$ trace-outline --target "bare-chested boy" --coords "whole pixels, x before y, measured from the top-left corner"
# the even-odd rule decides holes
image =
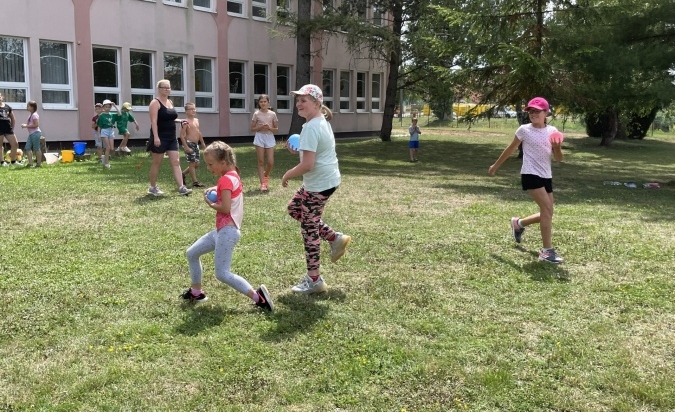
[[[181,123],[180,140],[186,155],[186,159],[188,163],[188,167],[182,172],[184,186],[186,175],[188,172],[193,182],[193,187],[205,187],[198,180],[196,174],[196,170],[199,166],[200,160],[200,147],[203,151],[206,147],[202,134],[199,127],[199,121],[196,117],[196,107],[194,103],[186,103],[184,107],[187,119],[183,120]]]

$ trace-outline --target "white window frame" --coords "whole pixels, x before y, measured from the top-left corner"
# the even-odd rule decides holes
[[[366,99],[368,92],[368,72],[356,72],[356,111],[359,113],[363,113],[368,112],[368,108],[367,104]],[[359,95],[359,83],[363,83],[361,84],[363,95]],[[363,108],[359,108],[359,104],[361,104]]]
[[[195,10],[207,12],[215,12],[215,4],[217,0],[206,0],[210,3],[208,7],[200,6],[194,4],[196,0],[193,0],[193,7]]]
[[[251,16],[253,20],[264,21],[268,21],[269,12],[268,1],[270,0],[251,0]],[[255,11],[256,8],[260,9],[264,9],[265,13],[264,17],[259,16]]]
[[[243,61],[234,60],[230,60],[228,64],[228,85],[230,91],[229,96],[230,101],[228,104],[231,113],[240,113],[248,111],[247,86],[246,82],[247,72],[247,62]],[[231,75],[230,66],[231,63],[237,63],[242,65],[241,73],[242,75],[243,84],[241,87],[242,93],[234,93],[233,94],[229,76]],[[242,100],[243,102],[243,108],[232,108],[231,102],[235,99]]]
[[[68,84],[57,84],[41,83],[41,91],[64,91],[68,92],[68,99],[69,103],[45,103],[43,98],[42,108],[46,109],[70,109],[74,107],[73,94],[72,58],[72,43],[44,40],[40,40],[40,44],[44,41],[46,42],[64,44],[66,45],[68,80]],[[42,59],[43,55],[40,55],[40,59]]]
[[[137,106],[139,105],[133,105],[133,95],[140,95],[151,96],[151,101],[155,94],[154,85],[156,84],[155,77],[155,53],[150,51],[142,50],[138,50],[131,49],[129,52],[131,62],[131,52],[150,54],[150,71],[151,75],[150,82],[150,89],[136,88],[132,87],[131,82],[131,77],[129,80],[130,89],[131,93],[131,99],[133,110],[147,111],[149,106],[145,105]]]
[[[194,69],[195,79],[194,83],[195,91],[195,101],[196,107],[202,111],[215,111],[216,102],[215,93],[216,88],[215,75],[215,58],[195,56],[194,59]],[[196,72],[197,68],[196,61],[198,59],[205,60],[209,61],[211,66],[210,70],[211,78],[211,92],[201,91],[196,90],[197,85]],[[197,98],[207,98],[211,99],[211,107],[201,106],[197,105]]]
[[[163,3],[168,5],[180,7],[187,7],[187,0],[163,0]]]
[[[247,12],[246,1],[244,0],[227,0],[226,5],[227,11],[228,15],[238,17],[246,18],[247,16]],[[227,6],[230,4],[239,4],[241,7],[241,13],[230,12],[228,7]]]
[[[339,70],[339,103],[340,101],[339,108],[339,112],[344,113],[348,113],[352,112],[351,103],[351,76],[352,72],[347,70]],[[343,84],[343,73],[348,75],[347,79],[348,83],[346,88],[347,92],[347,96],[342,96]],[[343,102],[346,102],[346,108],[343,108]]]
[[[166,56],[168,56],[181,58],[182,64],[181,73],[183,90],[176,89],[175,82],[171,82],[171,88],[170,98],[172,101],[177,112],[184,112],[184,105],[188,102],[187,97],[187,89],[186,66],[186,56],[181,54],[173,53],[168,53],[164,53],[164,57],[162,61],[163,71],[164,75],[163,78],[170,81],[172,80],[167,78]],[[178,97],[183,99],[182,103],[176,103],[174,100]]]
[[[322,90],[324,93],[324,99],[323,97],[324,104],[332,110],[335,110],[334,100],[335,98],[335,69],[324,69],[322,72],[322,77],[321,84]],[[324,74],[329,73],[331,74],[330,81],[330,86],[331,96],[327,96],[324,92],[328,89],[325,86],[325,82],[326,78]]]
[[[381,112],[382,110],[381,102],[382,90],[382,73],[373,73],[371,77],[371,112]],[[374,87],[377,82],[377,89],[378,91],[377,96],[373,93]],[[377,108],[374,107],[374,103],[377,103]],[[376,83],[375,79],[377,75],[378,79]]]
[[[116,59],[115,63],[116,67],[116,78],[117,87],[108,87],[96,86],[95,83],[93,89],[94,97],[97,93],[102,94],[116,94],[117,96],[115,103],[119,105],[120,104],[119,99],[121,95],[121,86],[120,53],[120,48],[93,45],[92,48],[97,48],[101,49],[114,50],[116,54]],[[95,60],[92,64],[96,64]]]
[[[29,67],[27,57],[28,59],[27,43],[26,39],[16,37],[0,35],[0,38],[7,38],[21,40],[23,44],[23,46],[24,82],[0,82],[0,89],[8,89],[23,90],[25,98],[25,101],[21,102],[6,100],[7,105],[13,106],[24,105],[31,100],[30,95],[29,81],[27,80],[30,78]],[[3,93],[3,97],[6,99],[7,95]],[[0,53],[0,57],[4,55],[4,53]]]
[[[289,92],[286,94],[281,94],[283,95],[276,94],[276,111],[279,113],[292,113],[293,109],[293,101],[291,98],[290,94],[292,82],[292,67],[290,66],[278,65],[276,73],[277,91],[278,92],[280,83],[280,79],[286,78],[285,89]],[[280,78],[279,72],[279,68],[287,69],[287,75]],[[279,106],[279,101],[283,101],[287,102],[288,109],[281,109]]]

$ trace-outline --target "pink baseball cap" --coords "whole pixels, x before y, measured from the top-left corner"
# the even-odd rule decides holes
[[[323,103],[323,95],[322,90],[317,86],[312,84],[308,84],[303,86],[297,91],[291,91],[290,94],[293,95],[308,95],[312,97],[321,103]]]
[[[530,100],[525,108],[526,111],[531,108],[546,111],[550,110],[549,109],[549,104],[544,98],[540,97],[536,97]]]

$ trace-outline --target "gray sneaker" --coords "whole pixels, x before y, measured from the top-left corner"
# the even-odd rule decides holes
[[[187,188],[185,185],[182,185],[178,190],[179,195],[184,196],[186,196],[192,193],[192,189]]]
[[[164,194],[164,192],[156,186],[151,186],[147,191],[148,194],[155,196],[160,196]]]
[[[519,217],[512,217],[510,221],[510,225],[513,237],[516,243],[521,243],[523,232],[524,234],[525,228],[521,228],[518,224]]]
[[[555,264],[559,264],[563,262],[563,259],[556,253],[555,249],[551,248],[552,249],[544,249],[542,248],[539,253],[539,261],[543,261]]]
[[[307,275],[305,275],[298,284],[292,287],[292,291],[297,293],[308,294],[320,293],[326,291],[327,287],[321,276],[316,280],[318,281],[314,281]]]
[[[338,261],[346,252],[347,247],[351,241],[351,237],[338,232],[336,232],[335,239],[330,243],[331,249],[331,261],[334,263]]]

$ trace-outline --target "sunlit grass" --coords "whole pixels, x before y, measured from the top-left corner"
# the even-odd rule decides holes
[[[674,370],[675,324],[672,271],[675,191],[672,163],[675,139],[661,135],[642,141],[618,141],[608,148],[597,147],[598,141],[570,132],[564,144],[565,163],[553,165],[555,193],[554,244],[566,261],[559,267],[536,262],[541,240],[535,227],[528,230],[520,247],[513,245],[507,225],[509,217],[535,212],[534,204],[519,187],[519,160],[511,158],[493,178],[486,171],[513,137],[514,124],[499,128],[476,124],[471,129],[424,126],[419,163],[408,163],[406,132],[398,127],[393,141],[350,140],[337,143],[343,182],[326,209],[324,220],[355,239],[341,262],[321,267],[330,292],[315,297],[295,296],[289,290],[305,270],[298,224],[284,210],[299,180],[286,190],[279,185],[282,173],[298,159],[280,149],[268,196],[257,192],[255,153],[249,144],[235,147],[245,184],[245,218],[232,269],[256,285],[265,283],[275,298],[278,311],[267,315],[214,278],[212,257],[204,259],[207,302],[194,308],[176,297],[189,283],[185,249],[214,226],[214,216],[197,195],[180,198],[165,163],[158,183],[168,195],[155,199],[146,196],[149,160],[140,149],[128,158],[113,159],[109,172],[93,161],[42,167],[42,169],[0,168],[2,232],[0,290],[4,299],[0,328],[0,410],[124,410],[451,411],[667,411],[675,409]],[[603,181],[661,182],[661,190],[603,185]],[[200,181],[213,184],[214,178],[200,168]]]

